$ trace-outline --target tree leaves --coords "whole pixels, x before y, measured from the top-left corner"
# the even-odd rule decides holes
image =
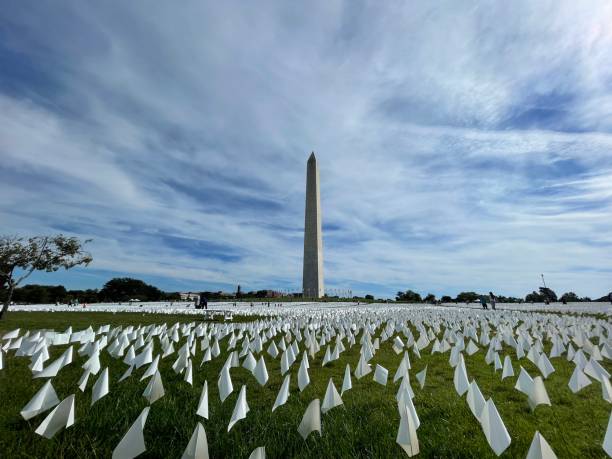
[[[11,300],[13,290],[34,271],[54,272],[61,268],[69,269],[79,265],[88,265],[93,259],[90,253],[83,250],[83,245],[91,241],[89,240],[82,241],[75,237],[70,237],[61,234],[53,236],[37,236],[26,239],[18,236],[0,236],[0,286],[8,291],[0,317],[6,310]],[[22,271],[21,275],[15,279],[16,272]]]

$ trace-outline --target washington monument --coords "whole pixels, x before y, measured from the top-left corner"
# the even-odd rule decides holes
[[[324,296],[323,265],[323,254],[320,199],[319,182],[319,172],[316,159],[313,151],[308,160],[307,165],[304,243],[303,274],[303,297],[319,298]]]

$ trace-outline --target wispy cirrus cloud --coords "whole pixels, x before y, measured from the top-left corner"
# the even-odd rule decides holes
[[[58,231],[94,238],[92,272],[140,276],[157,281],[163,288],[187,290],[221,288],[240,283],[249,288],[296,288],[300,287],[305,163],[309,150],[316,150],[321,170],[327,285],[390,296],[398,289],[412,288],[442,294],[467,289],[522,295],[536,286],[540,272],[546,272],[553,286],[595,296],[608,292],[612,225],[609,179],[612,168],[612,32],[612,8],[608,2],[514,2],[510,5],[409,2],[314,2],[306,11],[285,3],[186,2],[182,5],[109,2],[94,5],[38,2],[35,10],[20,2],[0,12],[0,184],[0,214],[5,231],[25,234]],[[100,278],[79,271],[61,278],[74,286],[98,286]]]

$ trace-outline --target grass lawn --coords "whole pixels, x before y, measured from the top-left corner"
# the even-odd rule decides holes
[[[315,432],[305,442],[296,431],[306,407],[315,397],[322,400],[330,376],[340,391],[346,363],[350,364],[352,373],[359,359],[359,344],[347,349],[337,360],[321,368],[324,347],[310,363],[310,384],[301,394],[296,385],[301,354],[291,368],[290,396],[287,402],[272,414],[271,410],[284,377],[280,373],[280,355],[274,360],[264,350],[269,382],[261,388],[250,372],[243,368],[231,368],[234,391],[221,405],[216,381],[226,359],[227,338],[222,341],[222,355],[200,367],[202,350],[194,357],[193,388],[171,369],[176,353],[159,362],[166,395],[152,405],[144,430],[147,451],[141,457],[181,457],[198,421],[204,424],[211,458],[231,457],[246,458],[257,446],[265,446],[268,458],[302,457],[306,458],[353,457],[407,457],[395,441],[400,421],[395,397],[399,384],[391,381],[402,358],[391,349],[392,340],[385,341],[370,363],[382,365],[390,371],[386,388],[372,381],[373,372],[359,380],[352,376],[353,388],[342,396],[344,404],[322,415],[322,437]],[[62,369],[52,382],[60,400],[76,393],[76,423],[49,440],[33,433],[48,412],[26,421],[18,413],[44,383],[45,379],[32,379],[28,358],[5,354],[4,369],[0,371],[0,457],[108,457],[147,403],[142,394],[149,380],[139,381],[147,366],[135,370],[131,377],[120,383],[116,382],[128,367],[120,360],[115,360],[104,350],[100,353],[102,365],[110,370],[110,393],[90,407],[92,386],[98,376],[91,375],[85,394],[77,386],[86,357],[79,357],[74,346],[74,362]],[[514,389],[519,367],[514,350],[504,346],[501,359],[507,354],[512,358],[515,377],[503,379],[484,360],[486,346],[471,357],[464,354],[469,378],[475,378],[485,398],[492,397],[512,439],[512,444],[500,457],[525,458],[536,429],[541,432],[559,458],[590,458],[607,457],[602,446],[611,406],[601,398],[601,385],[595,381],[577,394],[571,393],[567,384],[575,366],[563,357],[550,359],[556,370],[545,382],[552,406],[538,406],[534,412],[530,411],[526,396]],[[421,458],[481,458],[496,457],[489,446],[479,424],[470,411],[463,395],[460,399],[453,386],[453,368],[448,364],[449,352],[431,355],[431,343],[417,359],[411,351],[411,383],[415,393],[414,404],[422,424],[417,431]],[[0,326],[0,334],[18,327],[30,330],[46,328],[62,331],[71,324],[76,332],[88,326],[162,323],[191,322],[196,317],[122,313],[9,313]],[[227,432],[227,426],[242,384],[247,384],[248,415]],[[209,420],[202,419],[195,415],[204,380],[209,386]],[[428,365],[426,386],[421,391],[414,375]],[[541,373],[524,357],[519,363],[534,377]],[[53,346],[48,364],[60,355],[68,346]],[[159,341],[155,339],[155,353],[160,353]],[[612,373],[610,361],[601,364]],[[234,321],[255,319],[234,316]],[[546,342],[546,352],[550,351],[550,343]]]

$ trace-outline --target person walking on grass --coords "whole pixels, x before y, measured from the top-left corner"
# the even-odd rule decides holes
[[[486,310],[488,309],[487,303],[484,295],[480,297],[480,300],[482,308]]]
[[[490,290],[489,295],[492,308],[492,310],[496,310],[496,302],[497,298]]]

